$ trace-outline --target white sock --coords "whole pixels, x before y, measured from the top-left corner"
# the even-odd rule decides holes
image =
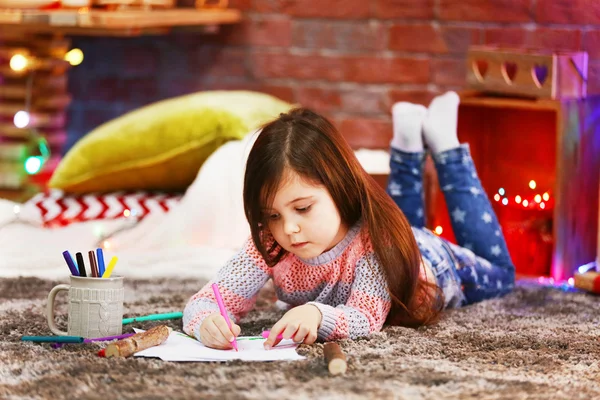
[[[430,104],[427,113],[427,115],[423,123],[423,128],[425,141],[430,149],[434,154],[458,147],[460,144],[457,135],[457,121],[458,107],[460,100],[459,96],[454,91],[449,91],[442,95],[435,97]]]
[[[422,126],[427,110],[424,106],[407,102],[399,102],[394,104],[392,108],[393,126],[393,138],[391,142],[391,147],[407,152],[418,152],[423,151]]]

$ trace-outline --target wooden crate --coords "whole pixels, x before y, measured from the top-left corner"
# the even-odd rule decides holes
[[[527,97],[553,99],[580,98],[586,97],[587,91],[588,63],[588,56],[586,52],[545,52],[541,50],[515,50],[492,47],[486,47],[474,46],[469,49],[467,57],[467,83],[469,88],[483,92]]]
[[[469,143],[478,174],[502,225],[518,273],[529,275],[545,275],[560,279],[571,278],[578,267],[596,260],[598,243],[600,163],[600,121],[592,116],[600,108],[600,96],[576,100],[540,100],[491,97],[471,92],[462,92],[458,119],[458,132],[461,143]],[[435,170],[428,159],[425,172],[426,210],[427,225],[431,230],[440,225],[443,229],[442,237],[455,241],[444,199],[438,184]],[[540,194],[548,191],[554,204],[543,210],[538,207],[520,210],[515,205],[515,196]],[[537,229],[541,236],[546,235],[549,241],[538,240],[537,248],[525,249],[522,245],[532,243],[531,229]],[[493,198],[502,187],[509,202],[506,206]],[[529,180],[536,180],[536,190],[528,188]],[[539,222],[540,226],[532,226],[528,221]]]

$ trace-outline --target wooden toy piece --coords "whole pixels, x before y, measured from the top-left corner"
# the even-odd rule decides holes
[[[587,272],[582,274],[576,273],[574,276],[574,287],[593,293],[600,294],[600,273],[596,272]]]
[[[135,353],[151,347],[159,345],[166,341],[171,331],[172,330],[165,325],[161,325],[152,328],[147,331],[139,333],[135,335],[108,345],[105,350],[105,358],[116,357],[129,357]]]
[[[329,342],[324,345],[324,354],[325,360],[328,366],[328,369],[331,375],[337,375],[346,373],[347,368],[346,357],[337,343]]]
[[[581,98],[586,97],[588,72],[588,54],[584,52],[556,52],[544,50],[518,49],[509,49],[485,46],[474,46],[469,49],[467,57],[467,82],[470,88],[490,93],[513,95],[537,98],[554,99]]]

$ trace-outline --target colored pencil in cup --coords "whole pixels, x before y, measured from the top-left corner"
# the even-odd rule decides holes
[[[218,283],[214,283],[213,282],[212,287],[219,309],[221,314],[224,318],[230,330],[232,326],[226,309],[218,287]],[[233,347],[238,352],[238,348],[236,339],[235,336],[231,342],[231,343]]]
[[[110,278],[111,275],[116,264],[118,260],[118,258],[119,257],[113,256],[110,261],[103,275],[102,274],[102,278]]]
[[[101,248],[97,248],[96,251],[97,261],[98,271],[98,275],[99,277],[103,277],[105,270],[105,265],[104,260],[103,251]]]
[[[81,252],[77,252],[76,255],[77,263],[79,271],[79,275],[82,277],[87,277],[84,260]]]
[[[77,267],[74,262],[72,256],[68,250],[65,250],[62,254],[69,268],[72,275],[75,276],[79,276],[79,272]]]
[[[94,277],[99,277],[98,272],[96,260],[94,251],[88,251],[88,255],[90,263],[91,276]]]

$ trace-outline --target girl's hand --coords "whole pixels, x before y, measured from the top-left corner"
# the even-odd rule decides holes
[[[212,314],[205,318],[200,327],[200,339],[203,344],[208,347],[218,349],[233,349],[231,341],[240,334],[241,328],[233,322],[230,330],[225,319],[219,312]]]
[[[313,344],[317,338],[317,332],[322,319],[321,311],[315,306],[307,303],[306,305],[298,306],[289,311],[274,325],[270,331],[270,335],[264,343],[264,346],[267,350],[276,345],[282,340],[276,338],[281,334],[283,339],[292,339],[297,343]]]

